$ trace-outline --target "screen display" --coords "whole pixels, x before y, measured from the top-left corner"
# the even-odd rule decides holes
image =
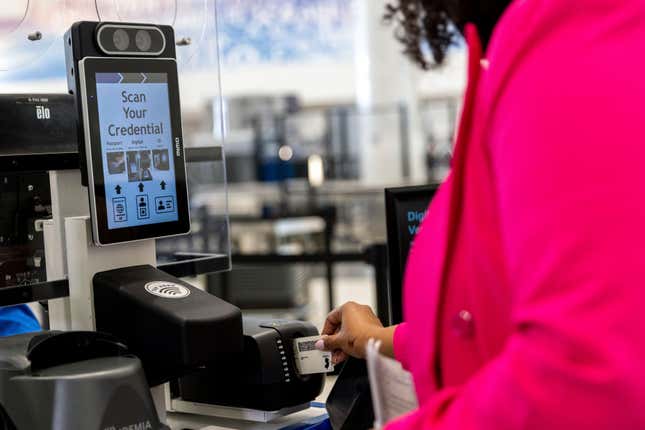
[[[418,199],[413,199],[398,201],[396,206],[398,227],[397,229],[399,237],[399,260],[401,267],[405,267],[411,247],[425,217],[432,195],[421,195]]]
[[[99,117],[100,141],[104,180],[107,224],[109,230],[178,221],[176,180],[168,82],[168,75],[164,73],[96,73],[96,99]]]

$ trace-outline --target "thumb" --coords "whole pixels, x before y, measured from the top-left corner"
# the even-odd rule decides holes
[[[330,351],[338,350],[342,350],[342,340],[340,334],[336,334],[334,335],[323,335],[319,341],[315,345],[317,349],[325,350]]]

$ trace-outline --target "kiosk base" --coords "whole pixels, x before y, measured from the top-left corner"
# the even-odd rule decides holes
[[[277,411],[270,411],[214,405],[185,401],[180,398],[171,400],[171,411],[177,412],[230,419],[248,421],[260,423],[267,423],[307,409],[311,406],[309,402],[299,405],[282,409]]]

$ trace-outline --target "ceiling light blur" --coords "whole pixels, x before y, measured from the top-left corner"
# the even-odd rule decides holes
[[[278,155],[281,160],[286,162],[291,160],[292,159],[294,154],[293,150],[290,146],[286,145],[279,147]]]

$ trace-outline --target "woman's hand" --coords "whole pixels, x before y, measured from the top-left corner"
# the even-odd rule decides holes
[[[322,331],[323,337],[316,345],[317,349],[333,351],[332,362],[337,364],[345,360],[350,356],[364,359],[366,344],[371,337],[382,341],[381,351],[385,354],[392,356],[392,342],[394,327],[385,328],[369,306],[361,305],[353,302],[349,302],[329,313]]]

